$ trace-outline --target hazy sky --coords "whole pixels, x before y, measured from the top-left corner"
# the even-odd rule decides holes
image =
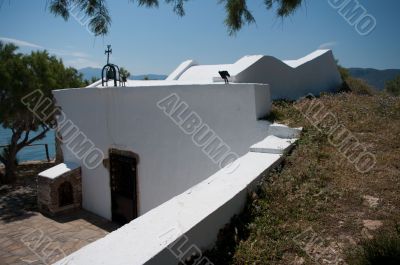
[[[305,55],[320,47],[331,48],[341,64],[347,67],[369,67],[381,69],[400,68],[400,0],[362,0],[358,1],[376,21],[376,28],[367,36],[358,35],[355,26],[351,26],[330,4],[328,0],[309,0],[292,16],[284,20],[277,18],[273,12],[265,9],[262,0],[249,0],[249,8],[253,13],[257,22],[245,27],[235,36],[229,36],[223,22],[225,13],[223,5],[218,4],[218,0],[190,0],[186,6],[186,17],[180,18],[173,13],[171,6],[163,4],[157,9],[139,8],[129,0],[107,0],[113,22],[109,36],[96,38],[89,33],[84,25],[73,18],[66,22],[61,17],[55,17],[47,11],[45,0],[0,0],[0,40],[19,44],[22,52],[28,52],[33,49],[45,49],[62,58],[66,64],[79,68],[88,66],[99,67],[105,64],[104,48],[108,44],[112,44],[113,52],[111,61],[116,64],[128,68],[133,75],[149,73],[169,74],[182,60],[193,59],[205,64],[232,63],[244,55],[261,54],[272,55],[282,59],[296,59]]]

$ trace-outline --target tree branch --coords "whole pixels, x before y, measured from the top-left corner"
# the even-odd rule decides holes
[[[42,129],[44,129],[41,133],[28,141],[27,144],[28,145],[36,141],[37,140],[38,140],[42,139],[45,135],[50,129],[49,127],[45,127]]]
[[[22,142],[20,143],[26,143],[28,141],[29,137],[30,131],[26,131],[25,134],[25,136]]]
[[[15,146],[17,146],[18,141],[20,138],[23,131],[21,130],[23,129],[17,128],[17,129],[16,131],[13,127],[13,133],[11,139],[10,147],[13,148]]]
[[[50,129],[49,127],[43,126],[43,131],[39,134],[28,141],[24,142],[22,142],[16,146],[18,151],[22,149],[23,147],[27,146],[36,141],[42,139],[45,135]]]
[[[107,0],[51,0],[49,6],[50,12],[67,20],[70,16],[70,9],[73,7],[84,14],[90,19],[89,28],[96,36],[108,34],[111,23],[111,19],[106,4]],[[226,18],[225,22],[231,36],[232,35],[241,29],[245,24],[249,24],[255,22],[255,19],[250,11],[247,7],[248,0],[218,0],[218,3],[225,3],[226,7]],[[294,13],[301,5],[306,0],[262,0],[267,9],[275,9],[277,16],[284,18]],[[189,0],[163,0],[168,4],[172,4],[174,12],[180,16],[185,15],[184,3]],[[138,6],[153,7],[158,7],[160,0],[137,0]],[[134,2],[134,0],[130,0],[130,2]]]

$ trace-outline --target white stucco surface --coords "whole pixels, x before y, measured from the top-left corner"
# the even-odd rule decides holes
[[[116,231],[74,253],[56,264],[67,264],[82,265],[91,264],[108,265],[163,264],[176,264],[180,261],[173,256],[167,247],[185,234],[189,242],[182,248],[182,252],[192,244],[203,250],[211,246],[216,239],[219,229],[229,222],[230,218],[241,211],[245,203],[248,192],[252,190],[263,175],[275,166],[280,160],[283,154],[248,152],[235,162],[240,166],[233,172],[223,169],[177,196],[164,203]],[[263,141],[265,148],[270,149],[274,148],[276,142]],[[292,146],[296,139],[285,139],[290,141]]]
[[[297,140],[295,139],[290,139],[280,138],[273,135],[270,135],[263,140],[251,146],[250,149],[251,152],[268,153],[278,154],[282,154],[289,149],[292,144]]]
[[[78,164],[70,162],[65,162],[67,163],[61,163],[40,173],[38,175],[46,178],[53,179],[54,179],[70,171],[78,168],[79,166]]]
[[[168,76],[166,80],[168,81],[172,80],[176,80],[188,69],[193,66],[197,65],[197,62],[193,60],[189,60],[182,62],[181,65],[180,65]]]
[[[203,149],[193,142],[192,136],[183,132],[179,125],[185,120],[182,115],[175,117],[175,122],[157,107],[157,102],[173,94],[178,95],[188,106],[190,111],[194,111],[209,128],[229,146],[232,151],[240,156],[247,153],[250,145],[266,138],[270,123],[258,120],[269,112],[271,101],[268,85],[256,84],[193,84],[193,82],[171,81],[131,81],[124,87],[93,87],[81,89],[58,90],[53,92],[57,102],[69,120],[99,148],[107,159],[110,148],[134,152],[139,156],[137,185],[138,189],[138,210],[141,215],[193,186],[219,170],[219,166],[206,155]],[[83,203],[84,208],[108,219],[111,219],[111,197],[109,173],[108,169],[102,165],[94,169],[87,168],[82,160],[77,157],[71,149],[63,144],[62,148],[65,161],[70,161],[80,165],[82,169]],[[62,135],[65,141],[66,136]]]
[[[189,67],[187,64],[186,70],[182,72],[182,66],[178,67],[179,71],[179,76],[175,74],[176,70],[167,78],[181,81],[204,82],[223,82],[218,72],[224,70],[228,71],[231,76],[229,80],[236,83],[256,83],[269,84],[271,88],[271,95],[273,99],[285,98],[294,100],[311,93],[318,95],[322,92],[328,92],[336,90],[341,84],[341,78],[337,68],[335,59],[331,50],[317,50],[297,60],[280,60],[272,56],[255,55],[243,57],[233,64],[207,65],[193,64]]]
[[[275,124],[271,124],[268,128],[268,133],[269,135],[273,135],[277,137],[284,138],[299,138],[302,128],[293,128],[286,126],[282,124],[274,123]]]
[[[218,73],[220,71],[228,71],[233,78],[235,76],[246,69],[255,63],[264,56],[258,55],[254,55],[252,56],[245,56],[240,59],[234,64],[209,65],[202,65],[194,64],[190,67],[189,67],[181,74],[177,80],[184,81],[206,81],[210,82],[216,80],[222,81]],[[231,79],[234,81],[236,79]]]
[[[317,50],[303,57],[296,60],[283,60],[284,63],[293,68],[296,68],[317,58],[324,55],[324,54],[329,52],[331,50],[321,49],[319,50]]]

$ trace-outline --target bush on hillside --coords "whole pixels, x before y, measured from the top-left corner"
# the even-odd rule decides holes
[[[394,80],[388,81],[386,82],[385,87],[385,91],[395,96],[400,96],[400,75],[398,75]]]
[[[338,60],[336,60],[337,68],[341,78],[342,82],[341,86],[338,88],[338,92],[350,92],[349,88],[346,82],[347,79],[350,78],[350,74],[348,69],[341,66],[338,62]]]
[[[343,92],[350,92],[359,95],[374,95],[376,90],[365,81],[361,79],[358,79],[350,77],[345,80],[341,90]]]
[[[348,69],[343,67],[339,65],[337,66],[338,68],[338,70],[343,81],[346,81],[349,77],[350,79],[350,74]]]
[[[359,265],[379,265],[383,264],[388,265],[396,265],[400,264],[400,230],[398,226],[397,233],[385,233],[378,236],[373,239],[364,241],[361,244],[361,248],[357,251],[351,254],[349,260],[350,264]]]

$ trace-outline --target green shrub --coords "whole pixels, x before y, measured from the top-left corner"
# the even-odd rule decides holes
[[[346,80],[350,78],[350,74],[348,69],[341,66],[338,62],[338,60],[336,60],[338,70],[342,80],[342,84],[341,85],[338,89],[338,92],[350,92],[349,88],[346,82]]]
[[[351,254],[349,260],[349,264],[360,265],[396,265],[400,264],[400,234],[398,230],[397,232],[389,234],[387,233],[382,234],[371,240],[366,240],[361,243],[361,249]]]
[[[345,88],[341,89],[345,92],[350,92],[359,95],[374,95],[376,90],[365,81],[361,79],[352,78],[350,77],[345,81],[343,87]]]
[[[385,91],[395,96],[400,96],[400,75],[398,75],[395,79],[390,81],[386,82],[385,87]]]
[[[343,81],[346,81],[349,77],[350,79],[350,74],[348,69],[343,67],[339,65],[337,66],[338,68],[338,70]]]

